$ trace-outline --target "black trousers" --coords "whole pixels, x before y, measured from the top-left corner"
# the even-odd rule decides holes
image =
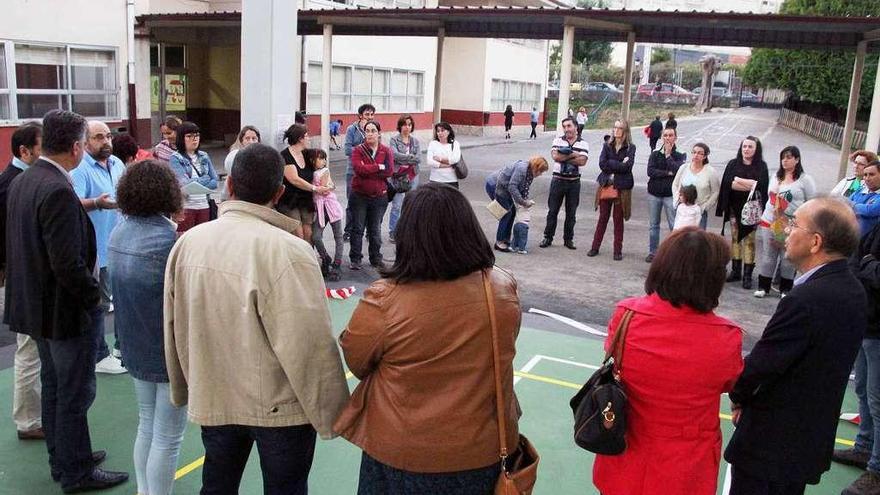
[[[581,184],[579,179],[573,180],[567,180],[556,178],[552,178],[548,200],[548,212],[545,230],[544,231],[544,237],[551,240],[553,239],[556,231],[558,213],[564,201],[565,207],[565,216],[563,236],[564,241],[573,241],[574,233],[574,228],[576,221],[576,213],[579,203]]]
[[[308,495],[307,482],[313,459],[316,440],[316,433],[312,426],[308,425],[285,427],[255,427],[238,425],[202,426],[202,438],[205,449],[205,459],[201,495],[237,495],[243,472],[247,463],[253,444],[256,443],[262,472],[265,495]]]
[[[732,480],[729,495],[803,495],[805,490],[806,482],[794,482],[786,481],[782,482],[772,481],[754,477],[736,466],[732,466]]]
[[[86,328],[81,336],[64,340],[35,339],[41,362],[40,374],[42,389],[41,401],[42,411],[42,424],[45,434],[51,472],[60,475],[61,486],[66,487],[75,484],[93,472],[94,466],[87,413],[96,396],[95,361],[96,350],[94,331],[104,326],[93,324]],[[103,318],[103,310],[97,308],[89,314],[93,318]]]
[[[659,137],[655,138],[656,137],[651,137],[649,140],[651,149],[652,151],[655,150],[657,142],[659,141]]]
[[[537,137],[536,130],[537,122],[531,122],[531,132],[529,138],[535,138]]]

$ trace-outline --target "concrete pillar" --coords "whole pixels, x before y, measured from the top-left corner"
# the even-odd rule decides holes
[[[642,74],[641,72],[640,84],[649,84],[650,82],[651,62],[653,50],[653,45],[649,44],[643,44],[644,49],[643,51]]]
[[[880,64],[878,64],[878,68],[876,76],[870,115],[865,148],[871,151],[877,152],[880,148]]]
[[[284,131],[289,124],[293,123],[295,110],[299,108],[300,78],[300,66],[299,62],[301,43],[297,36],[297,4],[286,0],[243,0],[241,20],[241,53],[247,55],[242,57],[241,68],[241,125],[254,125],[261,131],[266,144],[279,145]]]
[[[630,109],[632,82],[632,77],[634,61],[635,33],[630,31],[627,35],[627,46],[625,72],[625,76],[621,114],[621,118],[628,121],[628,117]]]
[[[556,123],[556,127],[558,131],[562,130],[561,120],[567,116],[569,108],[572,61],[575,32],[575,27],[572,25],[565,25],[563,35],[561,55],[561,68],[560,75]]]
[[[445,28],[442,27],[438,29],[436,56],[436,62],[434,86],[433,119],[434,124],[441,121],[442,80],[443,49],[445,38]]]
[[[332,56],[332,38],[333,26],[326,23],[323,27],[323,45],[322,68],[321,120],[321,149],[329,153],[330,139],[329,127],[330,123],[330,108]]]
[[[842,180],[847,175],[848,169],[848,158],[851,151],[854,130],[864,66],[867,45],[867,41],[860,41],[857,46],[848,105],[840,155],[838,180]]]

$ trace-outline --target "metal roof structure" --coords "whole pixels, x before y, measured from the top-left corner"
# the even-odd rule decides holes
[[[374,36],[436,36],[439,28],[445,28],[446,37],[483,38],[562,39],[565,24],[575,26],[575,38],[626,43],[628,33],[634,32],[638,42],[681,44],[825,50],[854,50],[859,41],[880,41],[880,17],[841,17],[738,13],[593,9],[574,8],[468,7],[441,7],[437,8],[394,8],[388,9],[346,8],[298,11],[298,33],[304,35],[322,35],[324,24],[333,24],[333,35]],[[207,13],[151,14],[137,16],[138,23],[145,27],[192,25],[233,25],[241,21],[241,12],[211,12]]]

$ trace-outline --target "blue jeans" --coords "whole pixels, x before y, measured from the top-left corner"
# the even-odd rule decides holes
[[[238,495],[242,475],[254,443],[256,443],[260,461],[265,495],[308,495],[307,482],[313,459],[317,433],[310,424],[297,426],[283,427],[256,427],[236,425],[202,426],[202,439],[205,449],[205,458],[201,495]]]
[[[372,265],[382,261],[381,248],[381,225],[388,203],[387,196],[383,195],[379,197],[372,198],[353,192],[348,201],[352,211],[353,223],[350,236],[350,243],[349,256],[352,263],[360,263],[363,257],[362,250],[365,228],[369,243],[369,259]]]
[[[496,186],[496,182],[487,181],[485,186],[487,194],[491,200],[495,200],[509,211],[499,219],[499,223],[496,235],[496,243],[510,244],[511,235],[514,223],[516,212],[512,199],[495,195]]]
[[[648,195],[649,207],[649,254],[655,254],[659,244],[661,212],[665,210],[667,224],[670,231],[673,229],[675,217],[675,211],[672,197],[658,197],[651,194]]]
[[[864,339],[855,363],[855,390],[859,400],[860,425],[858,434],[855,440],[855,451],[870,452],[871,456],[868,465],[868,470],[880,474],[880,443],[874,440],[880,437],[880,421],[880,339]]]
[[[138,493],[153,495],[170,495],[172,491],[180,448],[187,422],[186,417],[186,407],[175,407],[170,403],[169,383],[156,383],[133,379],[139,410],[139,421],[137,435],[134,446],[134,462]]]
[[[87,414],[96,394],[95,364],[96,338],[95,333],[97,326],[92,324],[80,336],[63,340],[35,338],[41,362],[40,374],[42,389],[41,401],[42,411],[42,425],[45,433],[50,467],[53,474],[59,474],[62,488],[73,485],[92,473],[94,466]],[[103,309],[96,308],[90,312],[90,317],[103,319]]]
[[[109,349],[105,339],[105,312],[104,308],[100,308],[94,311],[89,315],[92,317],[92,331],[94,336],[95,354],[95,363],[99,362],[110,355]]]
[[[526,251],[529,229],[529,224],[520,222],[514,224],[513,229],[513,240],[511,246],[512,249],[516,251]]]
[[[345,220],[344,233],[350,235],[354,223],[353,219],[351,202],[352,190],[351,186],[354,175],[354,173],[349,164],[349,170],[346,174],[346,183],[347,187],[346,192],[347,202],[345,216]]]
[[[395,194],[391,203],[391,208],[389,216],[389,232],[392,236],[395,231],[397,223],[399,219],[402,204],[405,198],[406,194]],[[419,186],[419,176],[416,174],[411,183],[411,191]]]
[[[708,211],[703,211],[699,225],[701,229],[705,231],[707,229],[708,221]]]

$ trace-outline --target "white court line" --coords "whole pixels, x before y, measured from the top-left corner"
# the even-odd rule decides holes
[[[538,355],[534,355],[519,371],[527,373],[531,371],[540,361],[545,356]],[[515,385],[523,378],[519,376],[515,376],[513,382],[514,386]]]
[[[570,318],[546,311],[534,308],[530,308],[528,312],[530,313],[542,315],[561,322],[564,323],[584,332],[599,336],[607,336],[607,333],[584,324]]]
[[[732,475],[731,474],[731,464],[728,463],[725,472],[723,486],[722,491],[722,495],[728,495],[730,491]]]
[[[579,367],[591,369],[595,370],[599,369],[599,366],[592,365],[584,363],[577,362],[564,359],[547,356],[542,355],[538,355],[539,358],[546,360]]]

